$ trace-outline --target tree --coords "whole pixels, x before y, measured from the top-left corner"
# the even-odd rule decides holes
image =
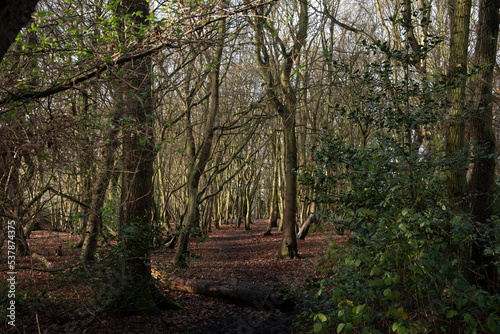
[[[276,131],[273,131],[271,138],[271,161],[272,165],[271,180],[271,191],[269,205],[269,222],[265,234],[267,236],[271,235],[272,227],[278,227],[277,223],[279,214],[279,202],[278,198],[279,194],[278,188],[279,170],[279,155],[277,151],[277,138]]]
[[[294,65],[306,41],[309,15],[307,1],[300,1],[298,5],[300,9],[291,46],[287,46],[284,40],[279,37],[279,29],[285,29],[281,27],[276,28],[274,23],[266,19],[269,12],[266,6],[255,7],[254,12],[254,18],[251,24],[255,32],[255,58],[264,78],[264,84],[268,100],[280,117],[283,128],[284,182],[284,206],[282,224],[283,233],[281,246],[279,252],[280,257],[292,259],[298,257],[296,234],[297,197],[297,149],[295,129],[296,123],[296,107],[297,103],[296,90],[292,84],[291,78]],[[268,40],[277,46],[277,53],[273,58],[268,45]],[[280,68],[273,68],[274,63],[279,64]]]
[[[0,5],[0,63],[3,59],[5,54],[9,48],[14,42],[19,32],[28,22],[31,18],[32,14],[35,10],[38,0],[32,0],[14,1],[8,0]],[[18,160],[20,159],[19,150],[13,157],[8,146],[3,145],[2,166],[11,166],[9,171],[2,170],[0,173],[0,180],[7,182],[5,184],[7,192],[3,195],[7,197],[12,194],[12,190],[17,191],[18,174]],[[27,254],[29,250],[23,228],[20,221],[16,221],[16,250],[17,254],[23,256]],[[17,212],[19,207],[10,208]],[[14,217],[10,217],[18,219],[17,213]],[[19,204],[19,200],[12,204]],[[13,198],[18,197],[17,195],[9,197]],[[28,149],[26,154],[29,154],[30,149]],[[0,182],[3,186],[5,182]]]
[[[110,312],[121,314],[129,314],[152,315],[159,313],[159,308],[169,307],[173,305],[161,293],[155,286],[151,273],[150,261],[152,215],[154,162],[155,158],[154,138],[152,122],[153,108],[151,73],[151,57],[145,57],[139,62],[127,64],[123,70],[123,90],[119,92],[119,108],[123,109],[122,128],[122,160],[123,168],[121,181],[120,228],[121,237],[119,241],[124,256],[123,263],[116,274],[117,279],[111,280],[109,288],[109,299],[104,308]],[[124,37],[141,39],[148,24],[149,4],[146,0],[123,0],[118,8],[119,17],[123,18],[125,25],[123,29]],[[124,38],[123,43],[129,42]]]
[[[88,218],[84,227],[84,233],[81,258],[84,261],[90,261],[94,259],[94,255],[97,248],[99,233],[102,227],[102,209],[105,201],[105,197],[113,172],[112,172],[115,161],[115,153],[118,143],[119,128],[117,124],[120,118],[123,106],[122,103],[117,104],[111,124],[106,136],[106,142],[103,146],[102,151],[102,163],[97,171],[97,175],[93,181],[89,196],[90,200],[90,210],[88,210]]]
[[[204,136],[201,146],[197,153],[196,150],[191,118],[192,96],[197,90],[195,89],[191,90],[186,99],[186,124],[187,138],[188,164],[187,189],[188,195],[186,212],[183,221],[174,259],[174,264],[178,266],[186,266],[185,258],[187,253],[189,235],[199,221],[199,187],[200,179],[204,172],[206,166],[211,157],[213,143],[215,123],[219,108],[219,99],[220,71],[224,46],[224,40],[226,33],[226,26],[225,19],[221,19],[218,23],[217,31],[217,44],[211,65],[210,76],[210,98],[209,107],[204,127]]]
[[[447,185],[450,203],[451,206],[463,212],[467,212],[467,205],[465,197],[467,191],[466,170],[465,120],[465,107],[468,54],[470,13],[471,9],[471,0],[450,0],[449,4],[450,26],[450,49],[447,75],[453,86],[450,90],[448,98],[451,104],[450,111],[446,125],[446,154],[452,163],[448,172]]]
[[[500,2],[493,0],[480,0],[479,7],[477,37],[473,63],[480,71],[475,75],[474,102],[470,123],[471,143],[473,151],[472,164],[468,173],[468,186],[469,200],[472,217],[477,221],[477,230],[484,235],[491,235],[490,231],[495,226],[490,220],[493,213],[495,193],[495,134],[493,130],[493,101],[492,97],[493,89],[492,85],[497,53],[497,44],[499,32],[499,16]],[[471,244],[471,259],[475,262],[478,272],[469,272],[469,280],[473,283],[479,283],[483,289],[486,289],[493,293],[497,291],[498,273],[494,263],[494,256],[485,254],[486,248],[496,243],[495,236]]]

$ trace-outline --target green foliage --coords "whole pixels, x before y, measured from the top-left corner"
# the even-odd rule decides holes
[[[437,207],[434,212],[419,213],[411,209],[368,210],[362,208],[344,215],[345,220],[358,221],[349,226],[352,236],[345,247],[339,247],[334,243],[320,262],[318,272],[323,277],[311,283],[317,291],[316,296],[327,300],[324,305],[314,311],[315,330],[338,324],[337,330],[347,332],[352,325],[357,332],[379,330],[384,333],[389,328],[399,333],[422,332],[426,329],[457,328],[476,330],[486,330],[481,323],[487,322],[490,329],[500,329],[500,319],[496,315],[500,311],[499,298],[469,285],[462,274],[462,262],[453,251],[465,245],[464,240],[470,237],[466,217],[455,219],[454,231],[449,232],[442,214],[448,211]],[[328,314],[320,315],[326,310],[334,310]]]
[[[361,140],[344,137],[339,132],[324,131],[313,149],[314,165],[301,172],[300,181],[314,189],[317,202],[327,203],[333,209],[324,217],[341,231],[347,231],[348,241],[342,248],[333,242],[318,264],[316,279],[310,282],[310,290],[303,294],[309,309],[298,322],[313,321],[311,332],[316,333],[369,333],[476,332],[500,332],[500,296],[491,294],[469,283],[462,274],[468,264],[465,256],[471,244],[483,238],[497,240],[500,233],[498,223],[488,231],[478,231],[466,215],[453,210],[448,206],[444,174],[460,160],[463,165],[464,156],[445,157],[442,153],[442,139],[436,134],[433,139],[416,146],[415,134],[422,125],[434,129],[446,111],[438,101],[444,99],[444,94],[449,87],[437,75],[435,80],[415,80],[419,77],[410,71],[410,57],[402,58],[395,66],[392,62],[372,63],[362,71],[355,71],[341,64],[334,64],[352,86],[351,94],[356,98],[331,107],[334,112],[346,118],[360,130]],[[487,252],[498,252],[498,246],[495,242]],[[375,53],[380,46],[369,50]]]
[[[154,233],[140,222],[133,222],[122,228],[116,242],[112,240],[108,247],[98,249],[95,261],[75,268],[64,279],[87,283],[93,292],[93,307],[103,312],[122,315],[133,314],[141,314],[146,315],[157,314],[158,309],[156,304],[165,303],[163,296],[157,295],[153,279],[150,275],[150,265],[149,253],[152,247]]]

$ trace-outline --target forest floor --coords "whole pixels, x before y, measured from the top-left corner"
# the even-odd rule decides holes
[[[94,281],[75,278],[64,270],[52,272],[34,270],[30,268],[44,268],[43,264],[34,258],[16,258],[16,293],[17,297],[15,327],[8,325],[5,311],[6,297],[0,296],[1,313],[0,332],[13,333],[178,333],[194,334],[227,333],[280,334],[301,332],[292,323],[303,310],[299,302],[294,311],[285,313],[234,304],[225,300],[188,293],[166,290],[165,294],[171,299],[185,306],[183,310],[167,310],[159,317],[144,317],[138,316],[119,318],[96,313],[93,301],[100,286]],[[314,264],[318,256],[324,253],[328,244],[328,232],[318,232],[308,235],[305,240],[298,240],[300,259],[292,260],[277,259],[277,254],[281,241],[281,234],[274,230],[272,236],[263,236],[267,221],[259,220],[252,223],[250,232],[226,224],[214,230],[206,238],[190,240],[189,250],[191,254],[188,269],[174,270],[170,264],[173,258],[173,250],[163,248],[152,253],[153,271],[184,278],[195,278],[217,280],[231,278],[261,285],[270,285],[280,288],[302,287],[313,274]],[[58,269],[69,268],[77,262],[80,250],[69,247],[77,243],[78,237],[68,233],[52,231],[34,231],[29,240],[31,250],[43,256]],[[0,267],[0,291],[6,291],[8,266],[4,260]],[[336,236],[336,241],[342,243],[344,238]],[[5,245],[0,258],[5,259]],[[62,255],[55,254],[61,245]]]

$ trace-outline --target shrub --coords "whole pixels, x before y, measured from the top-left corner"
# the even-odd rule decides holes
[[[350,121],[353,128],[359,128],[360,139],[348,138],[340,129],[333,133],[327,129],[319,136],[318,143],[313,149],[313,164],[300,172],[300,181],[314,189],[315,201],[323,204],[325,220],[335,225],[339,231],[347,231],[349,238],[347,244],[341,247],[332,242],[331,246],[318,264],[317,279],[311,282],[309,291],[304,294],[309,311],[303,315],[301,322],[313,321],[312,332],[363,333],[405,333],[446,332],[451,333],[500,332],[500,294],[491,294],[468,282],[464,276],[464,268],[471,268],[466,257],[472,243],[487,240],[498,240],[500,226],[497,217],[492,217],[493,222],[489,231],[477,231],[468,215],[449,207],[446,197],[446,171],[468,159],[469,151],[452,156],[444,157],[442,139],[437,130],[439,121],[446,113],[444,98],[447,87],[441,80],[430,81],[411,79],[409,63],[404,58],[399,64],[392,65],[387,62],[369,64],[364,71],[347,71],[344,66],[336,65],[353,87],[346,103],[330,106],[335,113],[331,118],[342,117]],[[414,136],[422,126],[435,130],[433,136],[418,146]],[[486,252],[498,254],[499,244],[493,241]],[[392,80],[396,71],[406,73],[401,81]],[[311,300],[311,291],[315,292],[315,301]]]

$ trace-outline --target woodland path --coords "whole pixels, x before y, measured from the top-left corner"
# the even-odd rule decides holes
[[[301,311],[300,306],[290,313],[269,312],[233,304],[221,299],[167,290],[166,295],[185,306],[183,310],[165,311],[163,315],[155,318],[136,317],[118,318],[97,314],[92,311],[91,297],[95,291],[92,286],[83,282],[69,280],[63,275],[19,269],[17,292],[28,300],[17,316],[15,329],[2,323],[0,332],[13,333],[180,333],[190,334],[233,333],[273,334],[298,333],[298,329],[292,326],[293,321]],[[169,263],[173,257],[173,250],[159,249],[152,254],[153,269],[167,275],[174,275],[179,277],[217,280],[231,278],[242,280],[256,284],[286,287],[303,285],[311,273],[316,256],[323,253],[328,244],[327,232],[310,234],[304,241],[298,240],[300,260],[284,260],[276,258],[281,240],[281,234],[274,229],[271,236],[263,237],[267,222],[259,219],[251,225],[251,231],[237,229],[230,225],[222,225],[220,229],[214,229],[205,240],[192,238],[189,247],[191,254],[188,269],[174,270]],[[69,248],[70,243],[76,243],[77,237],[67,233],[51,231],[34,231],[29,242],[32,250],[44,256],[58,268],[68,267],[78,258],[79,250]],[[27,258],[17,260],[17,267],[31,266],[40,269],[42,265]],[[62,244],[63,256],[54,255],[54,250]],[[0,274],[1,284],[5,283],[6,275],[3,270]],[[3,262],[0,269],[4,270],[6,266]]]
[[[313,267],[310,262],[327,247],[326,233],[318,233],[310,235],[306,240],[298,240],[299,253],[301,258],[296,260],[281,260],[276,257],[281,243],[281,234],[274,229],[271,236],[262,236],[267,226],[267,221],[257,219],[251,226],[251,230],[246,231],[242,228],[237,229],[230,225],[222,225],[218,231],[214,229],[207,239],[203,241],[199,239],[191,240],[189,250],[194,255],[187,270],[174,273],[183,277],[219,280],[227,278],[234,278],[248,281],[253,283],[274,285],[279,283],[294,284],[303,284],[305,278]],[[172,249],[165,255],[164,251],[157,252],[159,258],[152,258],[160,263],[168,263],[174,254]]]

